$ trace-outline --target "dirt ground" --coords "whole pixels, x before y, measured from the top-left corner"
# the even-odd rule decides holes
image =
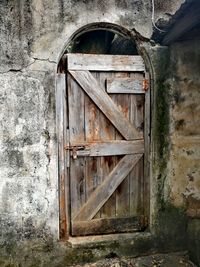
[[[176,254],[158,254],[147,256],[140,257],[136,258],[120,258],[108,259],[96,262],[97,263],[93,263],[82,265],[76,265],[76,267],[197,267],[190,261],[189,260],[187,254],[178,254],[174,253]]]

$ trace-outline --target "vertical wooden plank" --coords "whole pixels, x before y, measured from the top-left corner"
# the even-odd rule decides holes
[[[67,235],[68,224],[66,218],[66,208],[68,203],[66,202],[65,195],[65,189],[66,191],[65,184],[66,173],[65,164],[64,146],[65,126],[65,121],[64,123],[65,117],[64,113],[65,105],[65,95],[66,85],[65,74],[57,74],[56,77],[56,122],[58,141],[58,164],[59,186],[59,209],[60,231],[60,238],[65,238]]]
[[[143,158],[141,158],[139,162],[136,165],[130,174],[130,215],[144,214],[143,213],[143,167]],[[144,120],[144,95],[140,94],[142,95],[132,95],[130,96],[131,104],[131,108],[130,119],[134,126],[140,130],[140,132],[143,132]],[[141,73],[135,74],[137,73],[131,73],[131,76],[137,77],[137,79],[139,79],[143,80],[143,74]]]
[[[86,94],[85,95],[85,141],[87,142],[91,142],[100,140],[99,118],[99,114],[100,112],[98,108]],[[91,194],[95,189],[101,182],[101,178],[99,172],[100,162],[100,158],[98,157],[86,157],[85,160],[86,163],[85,168],[86,196],[86,200],[88,199]],[[93,76],[98,79],[99,75],[99,73],[93,73]],[[100,218],[100,213],[99,213],[94,217],[96,218]]]
[[[70,175],[69,171],[70,161],[70,152],[65,150],[64,149],[65,168],[65,201],[66,217],[66,221],[67,227],[66,231],[67,237],[69,237],[70,231],[70,222],[71,218],[70,209]],[[64,133],[63,131],[64,139],[64,145],[69,145],[69,118],[67,113],[68,107],[67,85],[67,76],[65,73],[65,87],[63,87],[64,93],[63,92],[64,97],[63,108],[63,116],[64,120],[63,123]]]
[[[137,171],[139,175],[138,176],[138,198],[137,196],[138,201],[137,210],[137,214],[144,214],[144,157],[142,157],[136,168],[137,169],[138,167],[138,171],[136,170]],[[136,105],[137,109],[136,120],[136,127],[137,127],[139,131],[143,132],[143,136],[144,134],[144,115],[145,95],[136,95]]]
[[[119,217],[124,217],[129,215],[130,206],[129,205],[130,201],[129,200],[129,174],[119,186],[116,191],[116,216]],[[122,112],[129,121],[130,105],[130,95],[126,94],[119,94],[117,95],[116,96],[116,103]],[[130,74],[126,73],[117,73],[114,75],[118,77],[120,76],[128,78]],[[123,139],[121,135],[117,133],[116,134],[116,139],[121,140],[119,139]],[[117,162],[122,158],[118,156],[117,158]]]
[[[144,210],[143,203],[143,171],[144,165],[143,167],[144,161],[143,156],[136,165],[132,171],[130,175],[130,214],[139,215],[143,214],[143,208]]]
[[[85,138],[84,123],[84,93],[77,83],[76,83],[69,73],[68,75],[68,91],[69,113],[69,126],[70,142],[84,142]],[[76,214],[80,208],[85,202],[85,157],[79,157],[74,160],[71,156],[70,169],[70,191],[71,209],[71,213],[72,219]]]
[[[105,114],[100,113],[99,121],[100,131],[100,136],[102,140],[115,140],[115,129],[108,119],[103,115]],[[116,157],[114,156],[108,156],[106,157],[101,157],[100,166],[101,177],[102,181],[103,181],[116,165]],[[114,217],[116,212],[116,196],[114,192],[113,194],[104,205],[100,210],[101,218],[105,218]],[[106,92],[106,79],[115,75],[111,72],[109,73],[105,73],[101,72],[99,76],[99,84],[100,82],[102,89],[103,87]],[[115,100],[115,96],[113,95],[111,96],[112,100]]]
[[[143,192],[144,200],[144,215],[149,216],[150,210],[150,111],[151,113],[150,106],[150,92],[151,94],[150,85],[150,78],[149,73],[146,72],[145,75],[145,80],[146,78],[149,82],[149,87],[145,94],[145,102],[144,121],[144,141],[145,145],[144,162],[144,194]]]

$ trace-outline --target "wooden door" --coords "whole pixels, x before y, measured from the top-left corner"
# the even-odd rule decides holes
[[[65,146],[69,171],[69,187],[71,234],[77,236],[95,234],[104,234],[122,232],[129,232],[143,230],[147,226],[148,208],[148,172],[145,165],[147,161],[145,153],[148,149],[148,132],[147,125],[149,128],[147,113],[149,98],[147,94],[147,83],[143,59],[139,56],[121,56],[101,55],[69,54],[67,58],[67,90],[68,112],[68,140]]]

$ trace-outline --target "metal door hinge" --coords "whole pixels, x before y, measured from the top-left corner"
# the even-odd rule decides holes
[[[143,82],[143,90],[146,91],[149,89],[149,80],[148,79],[144,79]]]

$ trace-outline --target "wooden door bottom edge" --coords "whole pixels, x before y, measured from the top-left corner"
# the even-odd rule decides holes
[[[147,221],[147,217],[143,215],[139,215],[141,216],[136,216],[120,218],[109,218],[95,219],[87,221],[72,221],[72,236],[77,236],[96,235],[104,234],[121,233],[126,233],[144,231],[147,227],[148,223]]]

